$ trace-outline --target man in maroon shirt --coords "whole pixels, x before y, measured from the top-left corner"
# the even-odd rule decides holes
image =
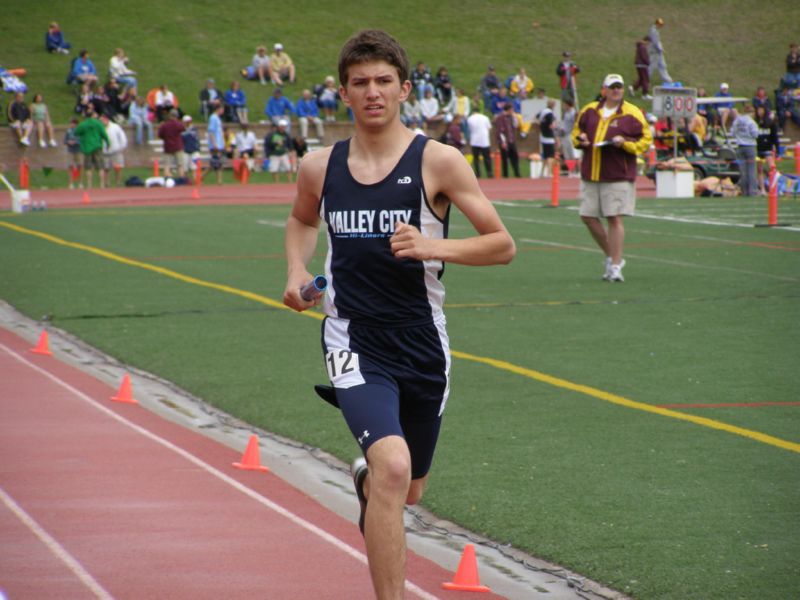
[[[168,118],[159,128],[157,134],[159,138],[163,140],[163,147],[165,158],[165,177],[172,177],[172,168],[174,164],[178,172],[178,177],[185,177],[184,162],[184,148],[182,134],[185,130],[183,123],[178,118],[178,114],[177,110],[173,109],[168,113]]]
[[[516,128],[517,126],[516,117],[513,111],[513,103],[507,102],[504,107],[502,112],[495,118],[495,128],[497,139],[497,144],[500,150],[502,165],[502,173],[503,177],[508,177],[508,164],[510,162],[516,178],[520,177],[518,153],[516,143]]]

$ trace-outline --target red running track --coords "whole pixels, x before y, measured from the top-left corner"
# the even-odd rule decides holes
[[[216,441],[164,419],[138,405],[110,401],[117,390],[54,357],[30,353],[31,343],[0,327],[0,590],[9,598],[110,598],[231,599],[242,598],[354,600],[373,597],[362,539],[355,524],[332,513],[273,474],[232,468],[241,455]],[[409,551],[406,598],[463,599],[465,593],[442,590],[441,582],[452,581],[454,574]],[[493,594],[481,594],[481,598],[500,598]]]
[[[181,186],[174,188],[139,188],[135,187],[86,190],[88,202],[84,202],[84,191],[63,189],[53,190],[31,190],[31,200],[38,202],[43,201],[47,203],[48,208],[88,208],[102,206],[202,205],[231,204],[288,204],[292,202],[295,191],[295,184],[252,184],[244,185],[230,184],[221,186],[209,185],[198,188],[199,198],[192,198],[194,188],[190,186]],[[480,186],[490,200],[551,200],[552,179],[546,178],[532,179],[516,178],[502,179],[479,179]],[[560,199],[579,199],[579,178],[561,177],[559,181]],[[637,177],[636,192],[638,198],[651,198],[656,196],[655,183],[645,177]],[[10,194],[2,193],[0,197],[0,210],[11,210]]]

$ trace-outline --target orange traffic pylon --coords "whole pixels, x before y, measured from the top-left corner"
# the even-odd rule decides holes
[[[260,464],[260,454],[258,438],[255,434],[251,434],[248,444],[240,462],[232,463],[234,467],[247,470],[254,470],[266,472],[270,470],[267,467]]]
[[[153,158],[153,176],[155,177],[159,177],[160,175],[160,169],[159,162],[157,158]]]
[[[41,334],[37,344],[34,348],[30,349],[30,351],[37,354],[48,355],[48,356],[53,354],[49,349],[49,340],[47,331],[43,330]]]
[[[200,195],[198,187],[194,187],[192,192],[191,197],[193,199],[200,199]]]
[[[20,163],[19,174],[19,187],[22,189],[29,189],[29,172],[30,174],[29,164],[27,158],[22,158]]]
[[[87,191],[84,191],[82,197],[82,204],[88,204],[90,203],[90,199],[89,195]]]
[[[444,589],[462,591],[487,592],[491,591],[489,587],[480,584],[474,547],[472,544],[466,544],[456,573],[453,582],[446,582],[441,584]]]
[[[116,395],[111,397],[111,400],[124,403],[138,404],[138,401],[133,398],[132,393],[132,387],[130,377],[127,373],[123,377],[120,387]]]

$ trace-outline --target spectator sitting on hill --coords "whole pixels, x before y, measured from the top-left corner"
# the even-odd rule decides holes
[[[285,82],[294,83],[296,74],[294,63],[288,54],[284,52],[283,44],[277,42],[274,46],[274,51],[270,57],[270,66],[272,74],[272,80],[277,85],[281,85]]]
[[[334,77],[329,75],[325,79],[324,85],[320,87],[317,94],[318,102],[325,114],[325,121],[332,122],[336,120],[336,113],[338,109],[338,104],[339,96]]]
[[[169,90],[167,84],[162,84],[155,95],[154,101],[156,117],[157,121],[163,122],[170,111],[177,108],[177,102],[173,92]]]
[[[24,93],[19,92],[15,94],[15,99],[8,107],[8,118],[10,127],[14,130],[18,138],[20,144],[26,146],[30,145],[29,137],[33,128],[33,122],[31,118],[31,112],[25,101]]]
[[[222,104],[222,97],[220,93],[216,88],[214,79],[210,78],[206,82],[206,86],[199,92],[200,106],[200,111],[204,119],[208,120],[211,114],[215,112],[216,108]]]
[[[79,55],[73,62],[69,80],[70,83],[74,81],[81,84],[88,83],[90,87],[94,87],[98,80],[96,69],[92,61],[89,57],[89,51],[84,49],[79,54]]]
[[[104,86],[98,86],[96,90],[92,94],[91,101],[98,118],[104,114],[109,114],[110,110],[109,103],[110,105],[110,99],[107,94]]]
[[[266,53],[266,48],[263,46],[258,46],[255,53],[252,58],[251,65],[242,70],[242,75],[246,78],[250,80],[258,79],[262,85],[266,85],[267,81],[274,82],[272,74],[270,57]]]
[[[728,120],[728,116],[733,107],[733,102],[725,102],[714,105],[718,114],[716,123],[714,123],[714,128],[717,129],[724,124],[727,124]],[[714,97],[721,98],[728,98],[733,97],[729,91],[729,84],[722,82],[719,89],[714,95]]]
[[[68,54],[71,47],[71,44],[65,41],[64,36],[57,22],[50,22],[45,38],[45,42],[46,50],[51,53],[59,53]]]
[[[417,63],[415,70],[411,72],[410,79],[412,84],[412,88],[416,93],[418,99],[421,100],[424,96],[425,88],[432,83],[432,76],[429,69],[426,66],[424,62],[421,61]]]
[[[497,90],[501,87],[501,83],[497,75],[493,65],[489,65],[486,73],[482,78],[479,85],[479,90],[483,97],[485,107],[489,105],[493,90]]]
[[[506,105],[512,103],[512,101],[508,94],[508,90],[504,87],[502,87],[497,90],[497,94],[493,95],[489,105],[489,109],[492,116],[496,116],[502,113]]]
[[[800,87],[800,52],[796,43],[793,43],[789,45],[790,51],[786,58],[786,72],[783,78],[783,82],[791,89]]]
[[[149,108],[144,97],[137,95],[133,97],[129,107],[128,118],[128,122],[135,127],[135,143],[140,146],[144,141],[144,131],[147,130],[147,142],[153,139],[153,127]]]
[[[324,138],[324,129],[322,120],[319,116],[319,109],[316,100],[309,89],[305,89],[302,93],[302,97],[296,102],[295,109],[300,127],[300,135],[303,139],[308,137],[308,131],[309,121],[314,124],[318,141]]]
[[[441,106],[448,106],[453,96],[452,83],[447,68],[443,66],[440,66],[434,79],[435,94]]]
[[[131,70],[127,65],[129,59],[122,48],[116,48],[114,55],[110,58],[109,65],[109,77],[114,79],[126,87],[137,87],[137,82],[135,78],[136,72]]]
[[[411,91],[409,94],[406,101],[402,104],[401,122],[409,128],[413,129],[422,127],[424,123],[424,118],[421,105],[416,96],[415,92]]]
[[[433,89],[430,85],[425,88],[424,97],[420,102],[422,112],[426,129],[444,120],[444,115],[442,114],[439,102],[433,94]]]
[[[94,106],[92,102],[93,94],[88,83],[81,84],[80,90],[76,99],[75,113],[83,116],[87,116],[94,111]]]
[[[768,114],[772,112],[772,104],[770,99],[767,94],[766,90],[763,86],[759,86],[756,91],[756,93],[752,100],[753,108],[757,111],[758,107],[763,107]]]
[[[124,122],[124,117],[127,113],[130,102],[130,96],[128,92],[129,88],[121,89],[119,83],[112,77],[104,87],[108,102],[106,113],[116,122]],[[132,88],[135,92],[135,88]]]
[[[778,123],[781,131],[783,131],[786,123],[787,118],[794,122],[798,126],[800,126],[800,113],[797,108],[795,100],[788,85],[784,84],[776,99],[776,111]]]
[[[48,107],[44,102],[42,94],[38,93],[34,97],[30,107],[33,122],[36,129],[40,147],[45,148],[47,145],[45,138],[45,132],[48,136],[50,146],[57,146]]]
[[[511,96],[516,97],[527,98],[531,93],[534,87],[534,83],[532,79],[527,76],[525,69],[521,67],[518,72],[511,81],[509,92]]]
[[[290,117],[294,112],[294,107],[291,101],[283,95],[281,88],[276,88],[265,106],[265,113],[275,126],[280,121],[284,119],[288,122]],[[287,122],[287,133],[289,129],[289,125]]]
[[[227,120],[231,122],[248,123],[248,110],[246,106],[246,97],[244,93],[241,89],[238,81],[233,81],[230,87],[225,93],[224,100],[227,112]]]

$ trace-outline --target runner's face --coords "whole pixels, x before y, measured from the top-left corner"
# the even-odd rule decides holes
[[[366,125],[378,125],[388,123],[399,114],[399,106],[408,96],[411,86],[410,81],[400,82],[396,68],[385,61],[378,61],[351,65],[348,70],[348,84],[340,88],[340,94],[345,104],[353,110],[355,120],[359,123]]]

